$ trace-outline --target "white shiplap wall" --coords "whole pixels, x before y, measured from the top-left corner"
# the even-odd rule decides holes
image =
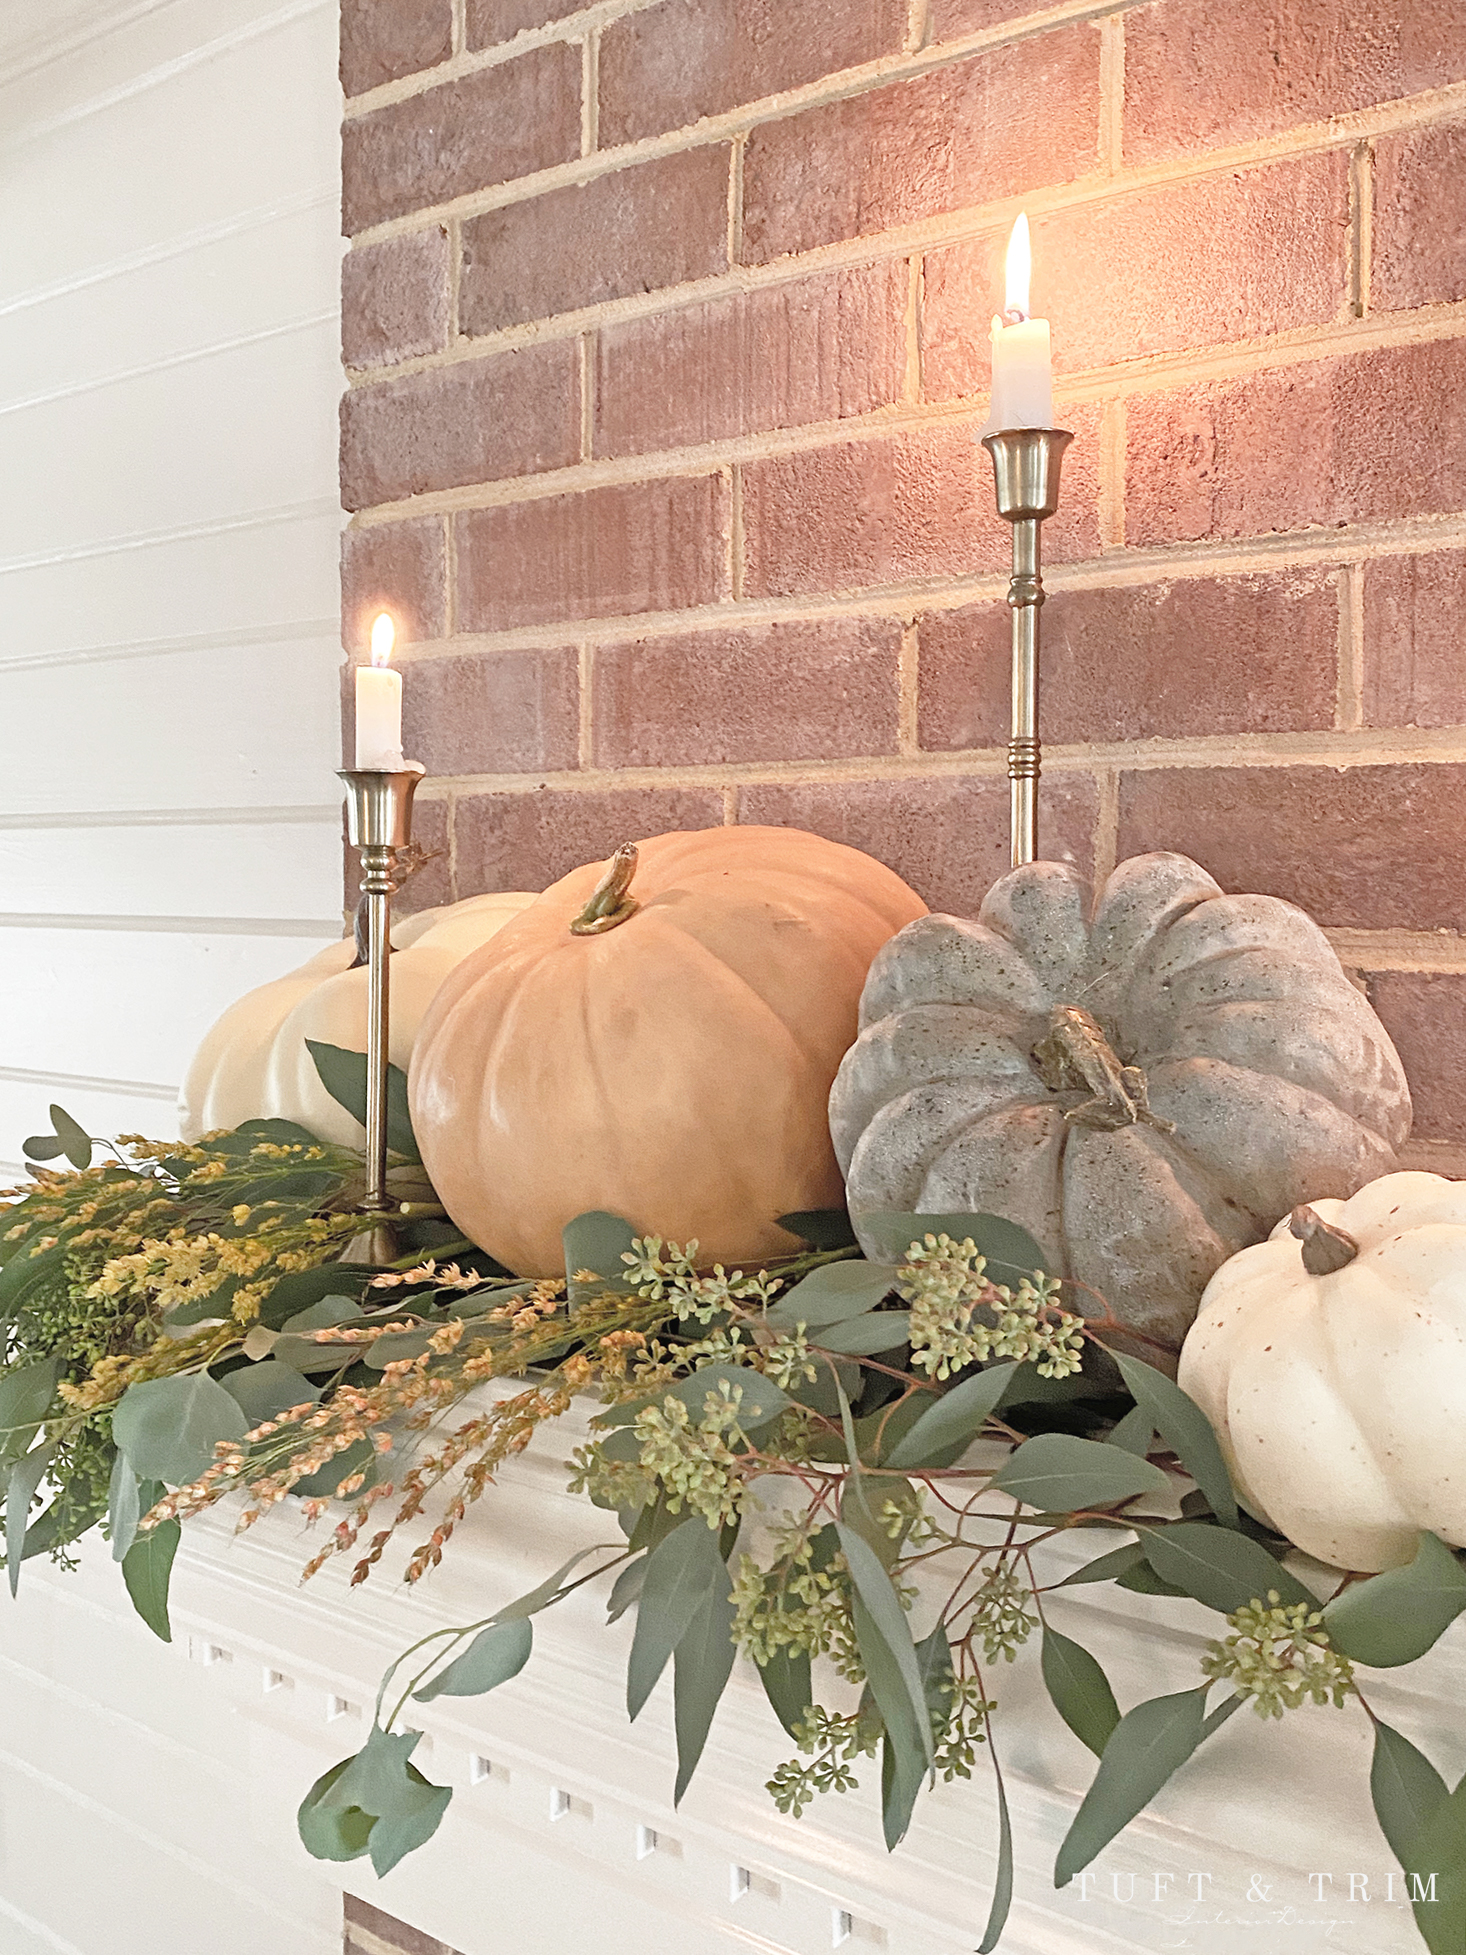
[[[175,1131],[172,1097],[193,1044],[225,1003],[339,935],[340,881],[337,708],[338,119],[335,4],[322,0],[0,0],[0,1178],[55,1098],[99,1133]]]

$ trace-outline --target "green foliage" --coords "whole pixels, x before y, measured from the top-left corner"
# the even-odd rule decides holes
[[[992,1478],[992,1486],[1028,1506],[1044,1512],[1109,1508],[1146,1493],[1165,1492],[1168,1483],[1162,1470],[1123,1451],[1064,1433],[1045,1433],[1030,1439],[1017,1448]]]
[[[408,1761],[422,1734],[416,1731],[393,1735],[374,1725],[365,1748],[318,1779],[302,1802],[297,1821],[302,1842],[315,1858],[346,1861],[368,1854],[379,1878],[391,1870],[406,1854],[432,1838],[452,1797],[451,1788],[434,1786]]]
[[[1106,1742],[1097,1772],[1059,1851],[1054,1877],[1056,1887],[1065,1886],[1149,1803],[1171,1776],[1189,1758],[1205,1736],[1205,1700],[1209,1685],[1144,1702],[1121,1718]]]
[[[1441,1775],[1419,1749],[1399,1733],[1377,1719],[1374,1726],[1375,1740],[1371,1772],[1371,1793],[1376,1815],[1390,1848],[1403,1867],[1417,1865],[1416,1848],[1426,1826],[1449,1795]]]
[[[95,1143],[82,1127],[58,1105],[52,1104],[49,1109],[53,1133],[29,1138],[22,1143],[23,1153],[28,1161],[43,1163],[63,1155],[73,1168],[83,1171],[91,1166]]]
[[[1111,1686],[1097,1660],[1079,1644],[1045,1624],[1042,1644],[1041,1667],[1045,1687],[1057,1711],[1077,1738],[1097,1756],[1101,1756],[1120,1719]]]
[[[673,1653],[710,1600],[727,1581],[727,1569],[716,1535],[694,1518],[679,1526],[650,1553],[637,1612],[637,1621],[628,1666],[627,1705],[630,1718],[636,1719]]]
[[[1393,1667],[1416,1660],[1432,1646],[1466,1606],[1466,1574],[1456,1556],[1433,1534],[1424,1532],[1419,1536],[1416,1555],[1409,1564],[1344,1588],[1325,1606],[1323,1616],[1332,1643],[1347,1656],[1370,1667]]]
[[[322,1084],[328,1094],[362,1126],[366,1127],[367,1097],[367,1055],[308,1038],[305,1043]],[[390,1150],[404,1160],[417,1164],[421,1157],[411,1125],[405,1072],[390,1063],[387,1069],[386,1118],[387,1143]]]
[[[1313,1609],[1316,1599],[1306,1587],[1273,1559],[1262,1546],[1240,1533],[1199,1522],[1181,1522],[1148,1531],[1145,1538],[1147,1560],[1158,1578],[1226,1616],[1274,1592],[1283,1604]]]
[[[112,1414],[113,1441],[126,1453],[140,1474],[175,1487],[195,1481],[214,1461],[216,1444],[242,1439],[250,1425],[237,1399],[206,1373],[141,1381],[129,1387]]]
[[[489,1624],[475,1636],[467,1649],[426,1685],[412,1693],[417,1701],[428,1702],[440,1696],[472,1696],[486,1693],[519,1673],[528,1661],[533,1645],[533,1627],[527,1617],[517,1617]]]
[[[1136,1412],[1148,1420],[1182,1461],[1211,1505],[1212,1511],[1223,1524],[1235,1528],[1240,1524],[1236,1500],[1217,1438],[1201,1409],[1171,1379],[1137,1359],[1117,1352],[1111,1353],[1136,1403]]]
[[[122,1576],[136,1611],[151,1630],[164,1642],[172,1642],[168,1605],[172,1566],[182,1536],[179,1521],[170,1519],[137,1536],[121,1560]],[[137,1494],[141,1510],[148,1511],[162,1496],[164,1489],[159,1481],[145,1481]]]

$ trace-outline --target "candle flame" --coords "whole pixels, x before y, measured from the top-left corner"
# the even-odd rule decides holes
[[[1007,248],[1005,268],[1005,319],[1015,324],[1029,317],[1031,269],[1031,247],[1029,223],[1025,212],[1020,214],[1013,226]]]
[[[389,664],[395,642],[395,624],[390,614],[384,611],[375,618],[371,628],[371,664],[376,667],[384,667]]]

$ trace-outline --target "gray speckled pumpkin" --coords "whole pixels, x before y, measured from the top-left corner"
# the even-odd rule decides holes
[[[1229,896],[1193,861],[1159,852],[1122,862],[1091,909],[1089,888],[1069,866],[1042,861],[1010,872],[989,891],[976,922],[935,914],[910,923],[876,955],[863,993],[858,1040],[844,1059],[831,1094],[831,1128],[854,1219],[873,1210],[998,1213],[1027,1228],[1073,1279],[1095,1290],[1128,1325],[1176,1350],[1209,1278],[1228,1256],[1259,1239],[1298,1202],[1353,1192],[1391,1169],[1412,1117],[1408,1087],[1391,1040],[1316,925],[1296,907],[1270,896]]]

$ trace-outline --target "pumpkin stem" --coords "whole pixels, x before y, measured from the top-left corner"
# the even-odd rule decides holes
[[[602,934],[624,922],[638,910],[639,904],[628,892],[638,864],[638,848],[630,842],[619,847],[608,864],[605,872],[583,909],[569,926],[573,935]]]
[[[1343,1230],[1326,1222],[1309,1205],[1300,1205],[1291,1212],[1289,1226],[1291,1234],[1302,1242],[1302,1259],[1305,1269],[1312,1275],[1319,1276],[1337,1271],[1351,1264],[1359,1254],[1360,1246],[1356,1239]]]

